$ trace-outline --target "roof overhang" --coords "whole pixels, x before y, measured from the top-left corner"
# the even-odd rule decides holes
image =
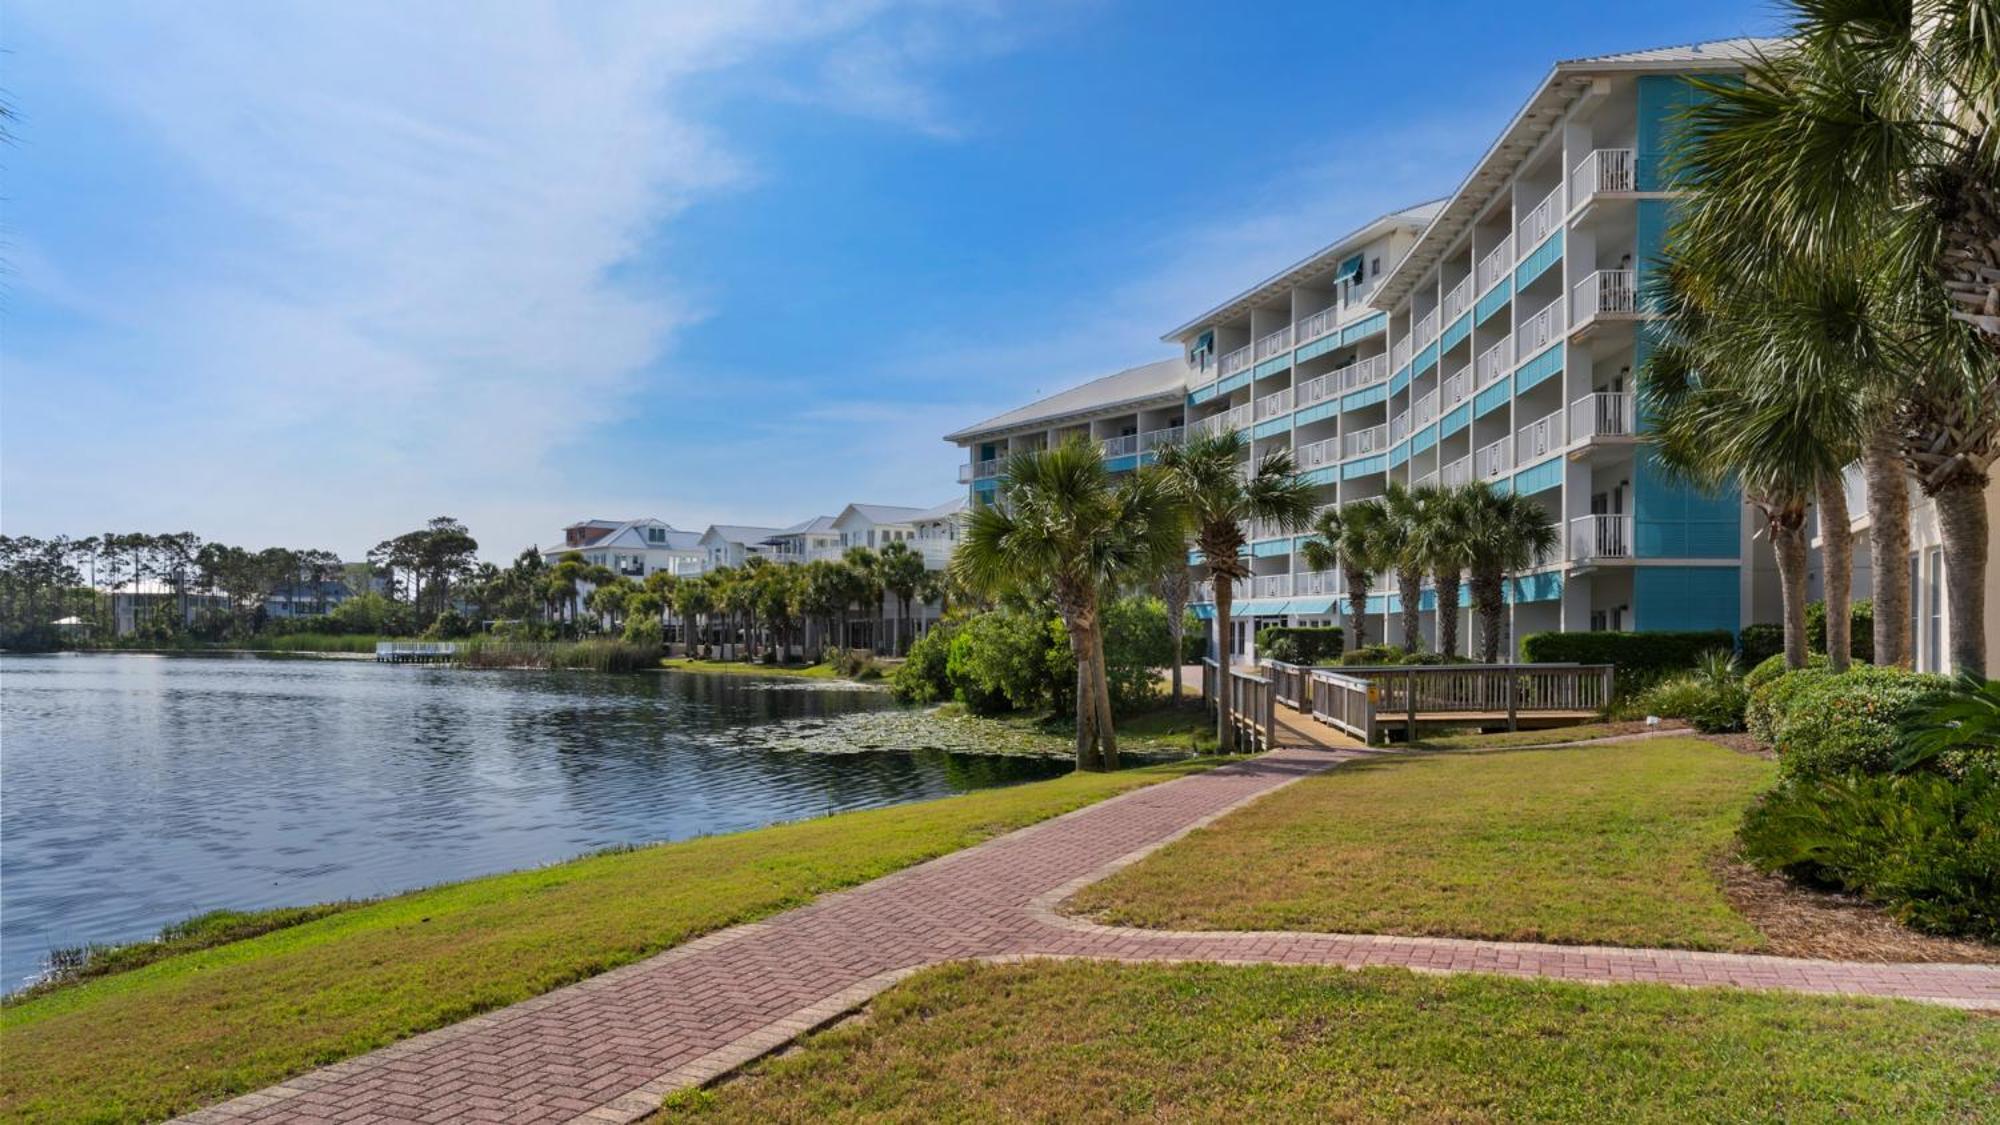
[[[945,435],[943,441],[954,444],[963,444],[986,437],[1000,436],[1024,429],[1043,428],[1090,420],[1103,415],[1129,412],[1134,410],[1167,405],[1184,405],[1186,389],[1169,389],[1106,403],[1077,408],[1042,417],[1021,419],[1003,426],[966,429]]]

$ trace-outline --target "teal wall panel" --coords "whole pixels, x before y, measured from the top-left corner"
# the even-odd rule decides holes
[[[1641,191],[1664,191],[1672,187],[1666,164],[1677,142],[1676,135],[1686,112],[1710,96],[1696,87],[1683,75],[1643,75],[1637,81],[1637,105],[1636,188]],[[1703,81],[1738,81],[1732,77],[1703,75]]]
[[[1515,604],[1558,600],[1562,596],[1563,582],[1561,572],[1545,572],[1536,574],[1516,577],[1507,582],[1505,590],[1508,601]]]
[[[1563,252],[1564,232],[1559,227],[1518,266],[1513,276],[1514,286],[1517,292],[1524,288],[1561,260]]]
[[[1448,350],[1469,336],[1472,322],[1470,312],[1462,315],[1450,326],[1445,329],[1440,338],[1440,348]]]
[[[1407,365],[1395,373],[1387,385],[1390,394],[1396,394],[1407,388],[1412,378],[1411,369]]]
[[[1521,394],[1563,370],[1564,362],[1564,349],[1560,340],[1517,369],[1513,379],[1514,393]]]
[[[1391,391],[1387,384],[1376,384],[1375,386],[1356,391],[1346,395],[1340,401],[1341,410],[1346,411],[1385,401]]]
[[[1633,575],[1635,626],[1642,631],[1667,631],[1723,629],[1735,632],[1740,624],[1740,587],[1738,566],[1698,567],[1641,567],[1636,568]]]
[[[1513,488],[1515,492],[1526,495],[1557,487],[1561,484],[1563,476],[1563,460],[1555,458],[1513,475]]]
[[[1341,467],[1341,476],[1343,480],[1355,479],[1364,476],[1385,471],[1387,465],[1386,456],[1378,455],[1346,462]]]
[[[1410,443],[1406,440],[1390,450],[1388,454],[1388,466],[1393,468],[1407,462],[1410,455]]]
[[[1316,485],[1333,483],[1338,479],[1336,474],[1337,466],[1330,465],[1301,474],[1301,479],[1309,484]]]
[[[1253,438],[1262,439],[1288,432],[1291,426],[1291,419],[1287,416],[1276,417],[1254,425],[1252,432]]]
[[[1211,384],[1189,393],[1186,404],[1190,406],[1198,405],[1214,397],[1217,392],[1216,384]]]
[[[1662,303],[1658,294],[1650,291],[1649,277],[1657,275],[1668,230],[1673,220],[1673,208],[1670,200],[1639,200],[1636,206],[1636,249],[1635,282],[1638,304],[1642,311],[1660,312]]]
[[[1238,373],[1220,381],[1215,386],[1216,394],[1225,395],[1237,389],[1248,385],[1252,378],[1248,371]]]
[[[1107,470],[1113,472],[1129,471],[1137,468],[1140,459],[1137,454],[1106,459],[1105,466]]]
[[[1256,365],[1252,370],[1252,378],[1262,378],[1285,370],[1291,366],[1291,353],[1286,353],[1266,360]]]
[[[1334,416],[1341,407],[1341,403],[1333,400],[1328,400],[1297,412],[1293,417],[1294,424],[1300,426]]]
[[[1423,374],[1437,363],[1440,352],[1439,343],[1435,341],[1419,352],[1414,360],[1411,369],[1412,378]]]
[[[1287,538],[1258,542],[1252,545],[1251,554],[1256,557],[1272,557],[1288,555],[1290,551],[1290,542]]]
[[[1378,313],[1366,319],[1344,328],[1339,335],[1343,344],[1351,343],[1385,331],[1388,323],[1387,313]]]
[[[1636,458],[1633,500],[1635,555],[1640,558],[1740,558],[1739,493],[1733,485],[1711,495],[1674,479],[1664,470],[1655,451],[1641,447]]]
[[[1330,334],[1298,348],[1293,354],[1295,362],[1303,362],[1325,354],[1342,346],[1339,332]]]
[[[1414,434],[1409,445],[1410,454],[1420,453],[1434,447],[1439,437],[1439,428],[1437,424],[1432,424]]]
[[[1512,287],[1511,276],[1504,276],[1497,284],[1476,302],[1473,315],[1478,323],[1483,324],[1496,313],[1507,307],[1512,295]]]
[[[1449,436],[1465,428],[1470,422],[1472,415],[1472,404],[1466,403],[1445,415],[1440,421],[1439,425],[1440,437]]]
[[[1502,378],[1476,396],[1473,405],[1475,414],[1482,417],[1509,402],[1512,396],[1511,379]]]

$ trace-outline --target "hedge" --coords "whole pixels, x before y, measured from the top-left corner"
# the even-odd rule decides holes
[[[1758,623],[1745,626],[1739,632],[1738,649],[1742,663],[1753,668],[1774,657],[1782,657],[1784,640],[1782,624]]]
[[[1899,721],[1912,709],[1937,700],[1951,686],[1947,678],[1895,668],[1859,665],[1844,673],[1808,669],[1788,673],[1761,690],[1764,712],[1758,722],[1778,756],[1782,775],[1797,778],[1825,778],[1849,773],[1882,774],[1893,772],[1897,752]]]
[[[1288,663],[1311,665],[1333,660],[1341,656],[1344,648],[1344,630],[1338,626],[1268,626],[1257,631],[1255,639],[1258,650],[1273,659]]]
[[[1728,630],[1672,632],[1549,632],[1526,635],[1522,640],[1522,652],[1529,663],[1611,664],[1626,682],[1619,686],[1627,688],[1656,680],[1665,674],[1696,668],[1702,654],[1713,650],[1734,651],[1734,638]]]
[[[1783,625],[1774,623],[1759,623],[1746,626],[1739,633],[1738,650],[1744,665],[1753,666],[1783,651]],[[1853,659],[1873,663],[1873,623],[1872,602],[1865,598],[1851,602],[1850,617],[1851,637],[1850,652]],[[1820,653],[1827,652],[1825,606],[1823,602],[1812,602],[1807,607],[1807,640],[1809,652]]]

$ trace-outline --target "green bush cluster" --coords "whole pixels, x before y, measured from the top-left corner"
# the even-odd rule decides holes
[[[1549,632],[1526,635],[1521,641],[1524,658],[1531,663],[1613,664],[1620,691],[1636,692],[1671,674],[1695,668],[1705,653],[1716,650],[1734,650],[1735,638],[1726,630],[1670,632]]]
[[[923,703],[955,699],[977,714],[1040,710],[1060,712],[1073,707],[1076,666],[1061,619],[1043,613],[1001,608],[940,625],[912,646],[908,659],[891,677],[891,689],[900,700]],[[1114,711],[1131,712],[1154,698],[1157,676],[1175,657],[1164,602],[1151,597],[1129,597],[1107,603],[1102,610],[1107,679]]]
[[[1754,667],[1773,656],[1782,655],[1784,642],[1782,624],[1760,623],[1743,627],[1738,636],[1738,651],[1744,664]],[[1873,661],[1873,614],[1871,600],[1863,599],[1850,603],[1851,657],[1867,663]],[[1826,611],[1824,602],[1812,602],[1807,607],[1807,644],[1810,652],[1824,655],[1827,651]]]
[[[1743,662],[1754,668],[1775,657],[1782,663],[1783,643],[1783,625],[1771,623],[1757,623],[1742,627],[1738,635],[1738,651]]]
[[[1342,655],[1344,644],[1344,630],[1338,626],[1268,626],[1256,632],[1256,645],[1260,654],[1273,660],[1293,664],[1317,664],[1330,663]]]
[[[1428,652],[1405,652],[1400,646],[1380,644],[1363,647],[1343,654],[1331,663],[1339,666],[1366,667],[1409,665],[1415,666],[1477,663],[1469,658]]]
[[[1944,678],[1891,667],[1860,665],[1838,675],[1821,667],[1791,671],[1761,686],[1754,695],[1748,718],[1753,732],[1777,751],[1783,776],[1794,778],[1827,778],[1849,773],[1884,774],[1895,770],[1900,726],[1913,711],[1940,699],[1951,684]]]
[[[1704,655],[1696,670],[1669,677],[1650,688],[1640,697],[1639,706],[1646,714],[1683,719],[1705,733],[1722,733],[1743,730],[1749,694],[1733,654],[1726,650],[1714,650]]]
[[[1884,905],[1908,925],[1927,931],[2000,940],[2000,777],[1980,767],[1958,778],[1935,774],[1798,778],[1782,783],[1748,811],[1741,833],[1745,856],[1765,870],[1781,870],[1802,880],[1859,894]]]

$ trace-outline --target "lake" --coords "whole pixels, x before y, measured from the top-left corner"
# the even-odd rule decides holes
[[[36,975],[52,947],[148,938],[164,925],[210,909],[267,907],[376,896],[466,877],[549,863],[607,847],[733,831],[830,812],[887,805],[1067,773],[1067,761],[933,748],[939,741],[880,690],[845,684],[713,674],[479,671],[334,660],[92,654],[0,657],[0,981],[10,990]]]

